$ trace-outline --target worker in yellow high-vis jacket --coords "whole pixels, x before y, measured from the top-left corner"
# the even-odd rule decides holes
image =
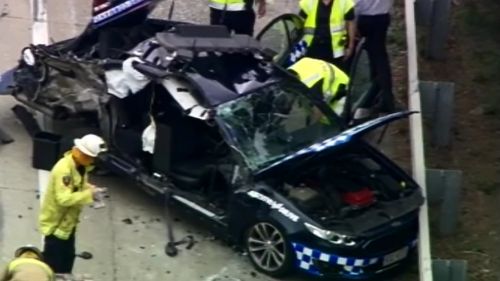
[[[100,153],[106,150],[106,146],[105,142],[101,137],[90,134],[79,139],[75,139],[74,146],[71,151],[65,153],[64,157],[57,162],[51,171],[48,186],[43,198],[41,210],[39,217],[39,226],[41,231],[44,236],[44,258],[48,265],[57,273],[71,273],[73,267],[75,256],[75,232],[79,219],[80,214],[84,206],[92,203],[96,194],[102,191],[88,182],[88,173],[91,169],[95,158]]]
[[[0,281],[54,281],[54,274],[50,267],[45,263],[43,261],[43,257],[41,252],[36,246],[27,245],[16,250],[14,259],[10,261],[4,269],[0,273]]]
[[[313,98],[318,97],[328,104],[328,105],[334,112],[340,116],[344,114],[344,106],[350,80],[348,76],[339,68],[332,64],[322,60],[306,57],[304,57],[288,68],[289,71],[296,74],[303,84],[305,84],[311,91]]]
[[[307,46],[306,56],[324,60],[334,64],[345,72],[349,72],[349,59],[354,55],[356,30],[355,21],[354,0],[300,0],[299,4],[300,8],[300,15],[305,19],[303,40]]]
[[[215,25],[224,25],[232,32],[239,34],[245,34],[253,36],[254,28],[256,17],[253,7],[255,2],[257,5],[257,13],[260,18],[266,14],[266,0],[209,0],[210,16],[210,24]]]

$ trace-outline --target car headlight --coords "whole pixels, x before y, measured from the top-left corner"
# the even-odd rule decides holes
[[[313,234],[318,237],[329,241],[334,244],[338,245],[351,246],[355,246],[357,243],[353,238],[346,235],[340,234],[333,231],[321,229],[321,228],[315,226],[308,223],[304,223],[304,224],[309,231]]]

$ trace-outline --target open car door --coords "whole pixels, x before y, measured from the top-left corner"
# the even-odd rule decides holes
[[[369,58],[366,50],[364,47],[365,38],[361,38],[358,43],[355,52],[354,58],[353,58],[350,70],[348,74],[350,78],[350,83],[347,98],[345,112],[351,113],[346,117],[348,118],[347,122],[351,121],[357,111],[361,109],[369,108],[373,105],[375,97],[373,91],[373,84],[370,73]]]
[[[274,57],[274,61],[278,64],[284,67],[287,67],[305,54],[305,48],[300,43],[303,33],[304,20],[299,16],[295,14],[284,14],[274,19],[263,28],[255,38],[260,41],[263,47],[267,49]]]

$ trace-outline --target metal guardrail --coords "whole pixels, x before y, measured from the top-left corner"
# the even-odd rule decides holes
[[[417,57],[418,53],[416,35],[415,4],[415,0],[405,0],[405,16],[406,26],[408,69],[408,93],[409,109],[421,112],[421,105],[418,72],[418,62]],[[427,198],[426,171],[424,148],[423,127],[422,114],[414,114],[410,116],[410,132],[413,176],[417,182],[422,188],[424,195]],[[419,218],[419,223],[420,227],[418,248],[419,256],[419,269],[420,281],[433,281],[432,266],[432,260],[430,246],[430,240],[429,221],[427,199],[420,211]]]

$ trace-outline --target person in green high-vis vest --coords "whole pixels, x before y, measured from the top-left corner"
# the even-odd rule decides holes
[[[349,60],[354,55],[356,30],[355,21],[354,0],[300,0],[299,4],[300,8],[299,15],[305,19],[303,40],[307,46],[306,56],[326,61],[332,63],[348,74],[350,65]]]
[[[88,134],[80,138],[75,139],[73,148],[69,151],[55,164],[50,173],[47,189],[43,196],[39,216],[39,228],[44,237],[44,245],[43,254],[46,262],[54,272],[63,274],[72,273],[74,262],[76,256],[75,247],[75,237],[80,215],[85,205],[90,205],[101,191],[98,187],[88,182],[89,173],[94,167],[95,158],[101,153],[107,150],[105,141],[97,135]]]
[[[350,78],[339,68],[332,64],[322,60],[304,57],[287,69],[292,73],[296,75],[302,83],[310,89],[310,93],[313,98],[323,101],[339,116],[344,116],[344,109]],[[323,122],[327,121],[320,112],[315,112],[314,115]]]

